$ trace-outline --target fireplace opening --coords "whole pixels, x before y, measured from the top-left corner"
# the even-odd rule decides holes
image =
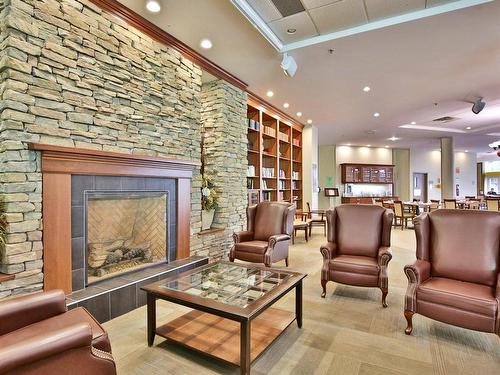
[[[164,191],[85,191],[84,196],[85,219],[86,279],[86,285],[108,278],[149,266],[156,263],[169,261],[168,198],[168,192]]]

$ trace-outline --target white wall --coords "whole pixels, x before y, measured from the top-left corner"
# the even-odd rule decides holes
[[[324,188],[329,188],[338,187],[335,183],[336,168],[335,155],[335,145],[324,145],[319,147],[319,157],[318,161],[319,177],[319,185],[323,190],[319,193],[318,206],[319,209],[327,209],[338,204],[341,200],[338,198],[329,198],[324,195]]]
[[[411,198],[413,198],[413,183],[412,179],[413,173],[428,173],[428,199],[441,199],[441,189],[436,186],[440,183],[441,175],[441,151],[437,149],[431,150],[427,149],[412,148],[410,151],[410,170],[411,182],[410,186],[411,194]],[[454,152],[455,176],[455,184],[459,183],[460,189],[459,197],[463,197],[466,195],[477,195],[476,178],[476,167],[477,157],[475,153]],[[460,173],[455,172],[460,171]]]
[[[313,165],[316,165],[316,176],[318,176],[318,130],[315,126],[309,125],[303,129],[302,138],[303,146],[302,150],[303,168],[303,208],[307,209],[306,203],[309,202],[312,209],[318,209],[318,193],[313,191]]]

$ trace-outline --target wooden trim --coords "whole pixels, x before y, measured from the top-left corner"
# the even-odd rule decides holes
[[[164,158],[130,154],[126,154],[96,150],[36,144],[29,144],[29,149],[37,151],[42,151],[42,172],[49,173],[63,173],[97,175],[117,175],[117,168],[121,169],[119,175],[128,176],[146,176],[180,178],[190,178],[192,175],[192,169],[201,163],[187,160],[168,159]]]
[[[44,256],[44,290],[63,289],[67,295],[72,292],[71,232],[71,174],[58,174],[48,173],[43,175],[43,209],[44,229],[43,234]]]
[[[173,36],[116,0],[90,0],[90,2],[96,5],[105,11],[121,19],[131,26],[139,30],[159,42],[171,47],[179,52],[194,63],[198,65],[204,70],[217,77],[243,90],[246,90],[247,84],[235,76],[194,50],[190,47]]]
[[[12,280],[16,279],[14,274],[8,274],[0,273],[0,282],[4,282]]]
[[[205,235],[212,234],[225,231],[226,228],[225,227],[221,228],[220,228],[215,227],[204,230],[202,230],[196,234],[200,236]]]
[[[191,183],[190,179],[179,178],[177,186],[177,239],[177,259],[183,259],[190,256],[190,236],[191,204]]]
[[[269,103],[262,98],[252,92],[247,89],[248,97],[248,103],[252,106],[257,108],[261,106],[264,112],[274,117],[278,116],[280,119],[290,123],[293,128],[297,130],[302,131],[305,125],[290,116],[273,105]]]

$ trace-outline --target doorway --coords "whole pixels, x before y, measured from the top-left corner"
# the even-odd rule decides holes
[[[413,200],[417,199],[420,201],[426,202],[428,201],[427,184],[427,173],[413,173]]]

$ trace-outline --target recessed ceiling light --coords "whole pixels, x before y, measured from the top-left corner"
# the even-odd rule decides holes
[[[266,94],[269,98],[270,97],[274,96],[274,92],[270,90],[269,91],[268,90]]]
[[[399,140],[399,138],[394,136],[393,136],[389,138],[389,140],[394,141]]]
[[[364,92],[368,92],[372,89],[368,86],[365,86],[363,89]]]
[[[209,39],[204,39],[200,42],[200,46],[205,49],[209,49],[212,48],[213,44],[212,43]]]
[[[285,108],[289,108],[289,103],[284,103],[283,106]]]
[[[345,145],[347,146],[351,146],[351,144],[349,143],[347,144]]]
[[[389,148],[389,146],[387,145],[385,145],[385,148]]]
[[[290,34],[295,34],[297,30],[294,28],[289,28],[288,30],[287,28],[287,33]]]
[[[411,125],[416,125],[416,123],[417,122],[413,121],[412,120]]]
[[[146,4],[146,7],[148,11],[155,13],[159,12],[161,9],[161,7],[158,1],[153,0],[149,0]]]
[[[465,153],[468,153],[469,151],[470,150],[465,150]]]
[[[467,126],[466,129],[466,130],[470,130],[473,128],[471,126]]]
[[[312,120],[310,119],[308,119],[307,122],[308,124],[312,124]]]
[[[295,114],[299,117],[303,116],[302,115],[302,112],[298,112]]]
[[[372,115],[375,117],[379,117],[380,115],[380,113],[376,112]]]
[[[371,144],[367,144],[366,147],[371,147]]]

